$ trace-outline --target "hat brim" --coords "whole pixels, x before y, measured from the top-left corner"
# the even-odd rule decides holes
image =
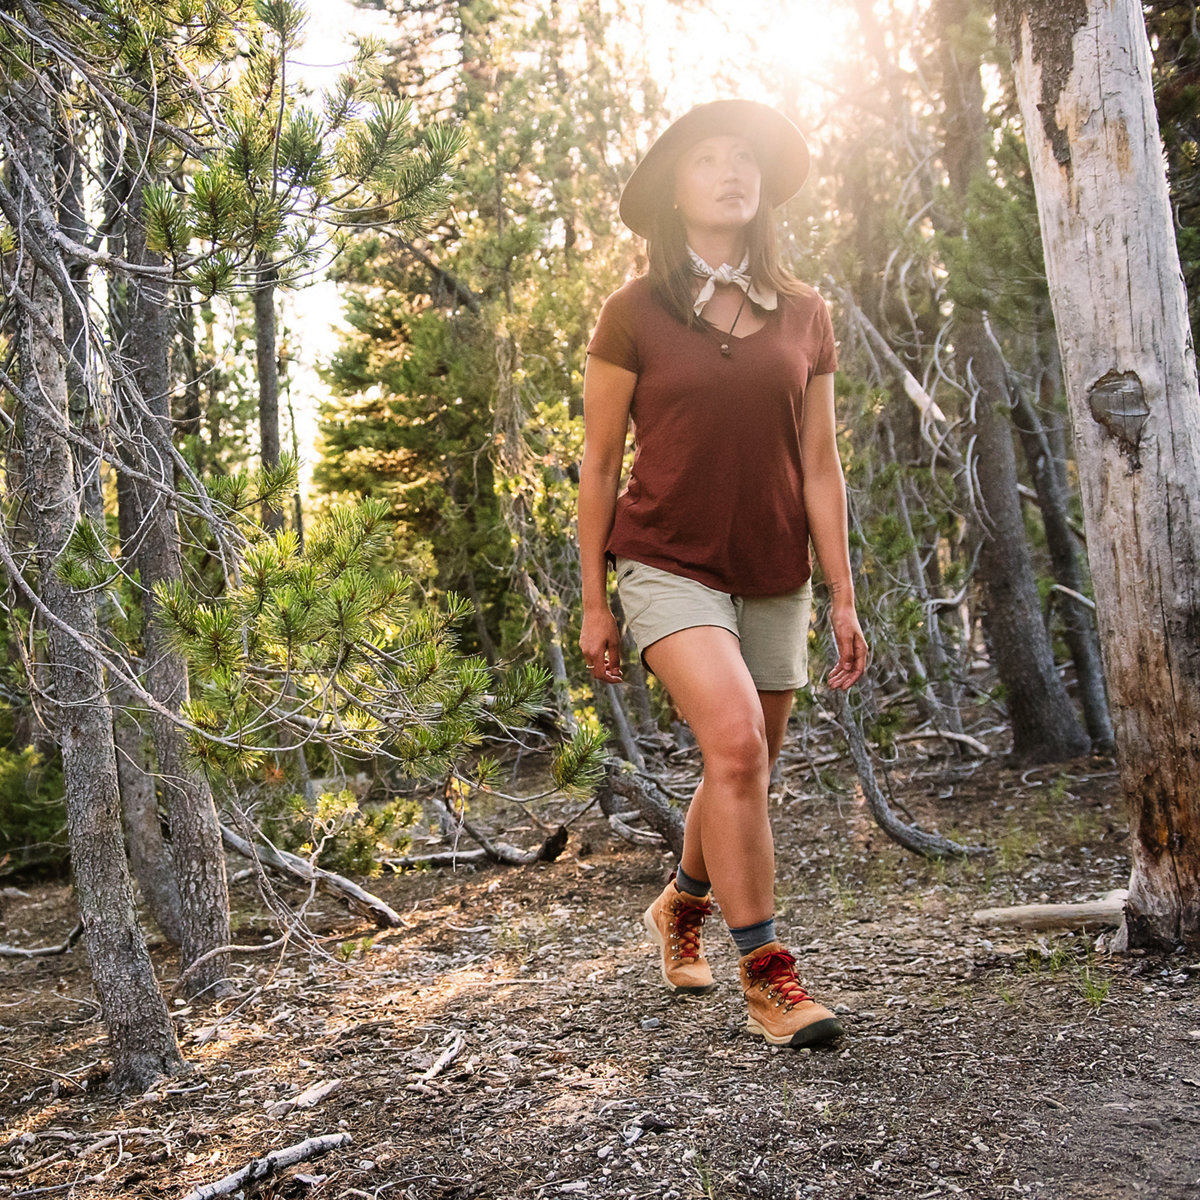
[[[652,235],[661,207],[672,200],[674,166],[680,155],[696,142],[715,135],[738,135],[746,138],[754,148],[762,174],[764,200],[775,208],[797,192],[809,174],[810,156],[804,136],[790,120],[767,105],[745,100],[725,100],[698,105],[668,127],[651,146],[623,188],[619,204],[619,216],[632,231],[645,238]]]

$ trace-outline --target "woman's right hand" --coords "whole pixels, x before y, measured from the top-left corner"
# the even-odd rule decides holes
[[[621,664],[621,637],[618,625],[610,609],[584,611],[579,644],[585,661],[595,679],[603,682],[618,683],[622,681]]]

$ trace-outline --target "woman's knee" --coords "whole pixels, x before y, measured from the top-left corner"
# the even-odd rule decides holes
[[[769,773],[768,745],[765,730],[760,723],[748,721],[727,728],[701,741],[706,780],[761,784],[767,780]]]

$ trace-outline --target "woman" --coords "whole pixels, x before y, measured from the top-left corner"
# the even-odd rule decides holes
[[[607,600],[607,565],[614,562],[621,604],[638,649],[690,725],[703,755],[703,777],[688,810],[679,871],[644,915],[669,989],[700,994],[715,987],[700,938],[712,886],[737,947],[750,1029],[774,1045],[811,1046],[840,1036],[840,1022],[806,993],[774,928],[774,861],[767,795],[771,767],[780,750],[796,688],[806,684],[811,538],[830,592],[838,661],[827,679],[831,688],[849,688],[866,668],[867,649],[857,616],[849,561],[844,481],[836,447],[833,384],[836,355],[828,313],[821,298],[779,266],[771,210],[796,192],[807,175],[809,156],[802,134],[781,115],[758,103],[735,100],[700,105],[671,126],[650,149],[623,190],[619,213],[633,231],[648,239],[649,270],[607,299],[589,347],[585,386],[585,446],[578,493],[584,610],[580,646],[596,680],[620,681],[620,633]],[[635,457],[627,489],[617,496],[630,417],[636,432]]]

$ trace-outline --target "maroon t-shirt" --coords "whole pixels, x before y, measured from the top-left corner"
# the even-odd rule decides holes
[[[836,349],[828,311],[822,298],[807,286],[800,296],[782,296],[760,331],[731,339],[732,357],[721,356],[719,332],[706,327],[688,328],[654,300],[647,276],[626,284],[606,300],[587,351],[593,355],[638,374],[631,411],[635,434],[635,456],[627,488],[618,496],[614,521],[606,550],[698,581],[720,591],[742,596],[779,595],[800,587],[811,574],[804,500],[800,429],[805,390],[813,377],[836,369]]]

